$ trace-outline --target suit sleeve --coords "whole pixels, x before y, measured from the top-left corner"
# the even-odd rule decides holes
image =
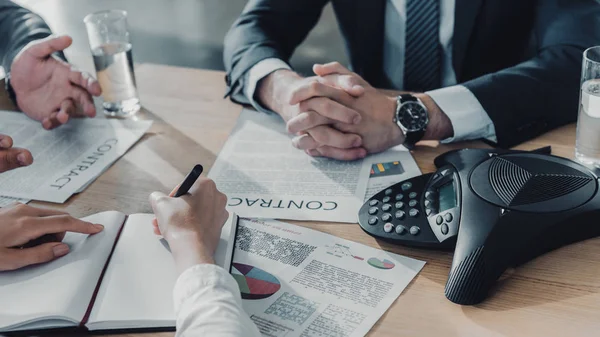
[[[245,75],[254,65],[263,60],[271,58],[279,59],[287,62],[296,48],[306,37],[310,31],[317,23],[323,8],[329,0],[250,0],[241,15],[235,22],[225,38],[224,62],[227,73],[227,91],[226,96],[231,96],[232,100],[241,103],[250,103],[245,95]]]
[[[0,64],[8,74],[15,57],[27,44],[35,40],[46,38],[52,34],[51,30],[40,16],[8,0],[0,0]]]
[[[593,0],[539,0],[534,26],[537,49],[534,57],[518,65],[474,79],[462,84],[475,95],[494,123],[498,146],[508,148],[528,140],[554,128],[576,121],[577,117],[581,70],[583,54],[586,48],[600,44],[600,5]]]

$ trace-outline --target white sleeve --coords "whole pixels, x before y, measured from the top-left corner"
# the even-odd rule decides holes
[[[249,101],[256,110],[264,112],[272,112],[256,102],[254,98],[256,89],[258,82],[276,70],[285,69],[289,70],[291,69],[288,64],[281,60],[276,58],[268,58],[259,62],[255,65],[247,72],[244,90],[244,93]]]
[[[191,267],[182,273],[176,283],[174,290],[174,300],[176,319],[177,337],[211,336],[218,337],[261,337],[258,329],[242,308],[240,292],[237,284],[233,277],[222,268],[211,264],[202,264]]]
[[[456,141],[478,139],[485,138],[493,142],[497,142],[494,124],[480,103],[472,92],[462,85],[457,85],[426,92],[449,118],[452,124],[454,131],[454,137],[442,141],[442,143],[447,143]]]

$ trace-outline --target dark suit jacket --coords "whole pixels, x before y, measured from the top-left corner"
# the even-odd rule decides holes
[[[52,32],[41,17],[18,5],[8,0],[0,0],[0,64],[8,74],[14,58],[22,48],[32,41],[48,37]]]
[[[582,59],[582,53],[586,48],[600,44],[600,5],[593,0],[456,0],[455,25],[453,40],[453,65],[458,81],[473,92],[494,123],[499,147],[510,147],[534,137],[553,128],[575,121],[577,117]],[[328,0],[250,0],[240,17],[234,24],[226,37],[224,59],[227,71],[228,94],[237,102],[248,102],[243,95],[244,75],[251,67],[262,59],[274,57],[287,61],[315,24]],[[384,13],[388,0],[332,0],[350,58],[352,69],[378,88],[390,87],[383,74]]]

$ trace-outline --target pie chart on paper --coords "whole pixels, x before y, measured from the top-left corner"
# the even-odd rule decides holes
[[[376,268],[381,269],[391,269],[395,267],[395,265],[393,262],[386,259],[381,260],[377,258],[370,258],[367,262],[369,263],[368,264]]]
[[[265,299],[276,293],[281,287],[279,280],[271,274],[263,270],[253,266],[239,263],[233,263],[232,265],[231,274],[237,282],[241,292],[242,299],[253,300]]]

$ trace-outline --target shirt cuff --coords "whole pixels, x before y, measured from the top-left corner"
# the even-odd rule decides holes
[[[187,299],[191,298],[194,293],[200,292],[205,288],[225,288],[231,292],[235,297],[237,302],[241,304],[241,298],[239,288],[236,282],[228,272],[220,266],[212,264],[199,264],[186,269],[179,277],[176,282],[173,292],[174,305],[176,317],[178,316],[181,308]]]
[[[449,118],[452,124],[454,131],[454,136],[441,141],[447,143],[457,141],[477,139],[484,138],[495,143],[497,142],[495,128],[493,123],[483,107],[472,92],[464,86],[460,85],[457,85],[426,92]]]
[[[270,74],[277,70],[284,69],[290,70],[291,69],[289,65],[280,59],[274,58],[268,58],[259,62],[250,69],[246,74],[245,86],[244,93],[249,101],[255,109],[259,111],[272,113],[272,111],[259,104],[254,98],[256,89],[258,82]]]

